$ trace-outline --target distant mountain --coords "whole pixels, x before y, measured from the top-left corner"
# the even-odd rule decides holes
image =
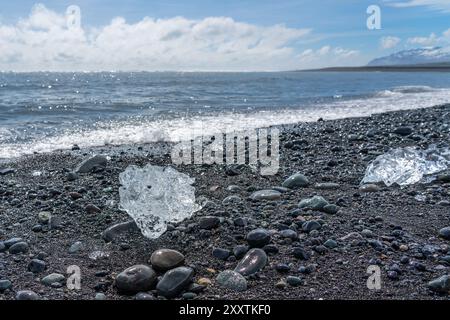
[[[431,48],[423,48],[407,50],[402,51],[383,57],[375,59],[369,62],[368,66],[387,66],[416,65],[450,63],[450,47],[435,47]]]

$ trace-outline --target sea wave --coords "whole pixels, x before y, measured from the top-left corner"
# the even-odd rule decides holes
[[[319,118],[328,119],[338,119],[354,117],[364,117],[373,114],[400,110],[424,108],[442,104],[450,103],[450,88],[445,89],[422,86],[410,86],[406,87],[397,87],[390,90],[379,92],[368,98],[361,98],[349,100],[338,99],[330,103],[319,104],[287,109],[267,111],[255,111],[244,113],[223,112],[213,115],[196,116],[171,119],[154,120],[147,118],[135,118],[122,121],[114,121],[106,123],[99,122],[92,129],[85,129],[77,128],[65,130],[64,133],[23,143],[2,143],[2,135],[6,137],[10,132],[4,130],[0,132],[0,158],[13,158],[28,154],[50,152],[55,150],[68,149],[76,144],[83,148],[101,146],[108,144],[119,145],[148,143],[162,141],[169,141],[173,142],[189,139],[201,135],[211,135],[222,132],[229,132],[235,130],[249,130],[276,125],[315,121]]]

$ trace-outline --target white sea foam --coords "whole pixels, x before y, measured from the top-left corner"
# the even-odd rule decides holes
[[[342,100],[338,99],[328,104],[310,106],[300,109],[292,109],[264,111],[255,111],[251,113],[232,113],[224,112],[216,115],[200,116],[153,121],[149,120],[116,122],[101,125],[89,130],[78,130],[25,143],[12,143],[0,144],[0,158],[12,158],[36,152],[40,153],[71,148],[73,144],[77,144],[81,147],[91,147],[109,144],[117,145],[154,142],[159,141],[179,141],[191,138],[193,134],[210,135],[221,132],[228,132],[234,130],[248,130],[282,124],[289,124],[299,122],[310,122],[315,121],[319,118],[328,119],[337,119],[368,116],[372,114],[399,110],[425,108],[441,104],[450,103],[450,89],[439,89],[423,86],[400,87],[378,93],[371,98],[365,99]]]

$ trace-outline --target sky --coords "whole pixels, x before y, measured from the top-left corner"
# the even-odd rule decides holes
[[[219,1],[215,0],[47,0],[15,0],[2,3],[0,7],[0,70],[7,71],[233,71],[270,71],[291,70],[337,66],[354,66],[367,64],[370,60],[402,50],[421,47],[450,46],[450,0],[242,0]],[[371,4],[380,7],[380,29],[368,28],[367,21],[373,14],[366,11]]]

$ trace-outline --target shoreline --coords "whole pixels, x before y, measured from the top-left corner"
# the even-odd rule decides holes
[[[152,252],[161,248],[175,249],[185,256],[184,264],[194,270],[193,282],[201,286],[185,287],[186,298],[207,299],[447,299],[448,296],[435,294],[426,287],[428,282],[450,272],[450,262],[441,259],[450,255],[450,241],[438,237],[439,229],[450,226],[450,183],[440,181],[411,185],[403,188],[379,186],[374,192],[364,192],[359,189],[366,167],[376,156],[398,147],[450,143],[450,104],[428,108],[387,112],[366,117],[350,118],[274,126],[280,129],[280,170],[275,176],[261,176],[245,166],[239,166],[236,173],[229,174],[226,166],[208,166],[204,165],[176,166],[177,170],[195,178],[196,197],[207,197],[209,203],[190,218],[176,225],[156,240],[145,239],[139,232],[124,233],[112,242],[105,242],[101,234],[112,225],[129,220],[128,216],[118,209],[118,176],[130,163],[142,166],[148,163],[165,166],[170,164],[171,143],[96,147],[79,150],[66,150],[26,156],[0,163],[14,169],[15,173],[0,175],[0,242],[16,237],[22,238],[29,248],[24,254],[13,254],[0,250],[0,280],[8,279],[12,286],[0,294],[0,299],[13,299],[19,290],[32,290],[44,299],[94,299],[97,293],[103,293],[107,299],[134,299],[135,295],[120,295],[114,285],[116,275],[132,265],[147,264]],[[232,253],[237,246],[246,245],[246,233],[264,227],[271,235],[268,262],[260,272],[247,278],[247,290],[238,292],[226,289],[217,283],[217,274],[228,269],[234,269],[241,258]],[[279,199],[271,201],[253,201],[248,198],[253,192],[280,186],[285,179],[296,172],[300,172],[310,179],[310,186],[284,192]],[[70,291],[63,285],[46,286],[41,282],[44,277],[55,272],[67,277],[66,268],[71,265],[79,265],[82,275],[81,290]],[[105,168],[96,172],[81,174],[74,180],[68,180],[68,173],[85,158],[94,153],[108,155],[110,159]],[[298,209],[299,201],[319,194],[339,209],[336,215]],[[369,290],[366,285],[369,265],[377,265],[381,268],[382,290]],[[303,231],[303,221],[317,221],[322,227],[312,233]],[[201,228],[201,220],[205,217],[216,217],[219,222],[212,228]],[[43,261],[46,267],[39,272],[28,271],[32,259]],[[310,254],[307,260],[300,260],[291,252],[299,247],[303,248]],[[212,253],[216,247],[228,252],[229,256],[223,261]],[[405,136],[394,133],[397,127],[412,128],[412,134]],[[48,212],[54,219],[44,223],[41,212]],[[294,286],[287,282],[288,277],[298,278],[301,284]],[[74,253],[69,251],[77,241],[81,243],[80,249]],[[333,182],[335,187],[324,189],[319,185]],[[88,205],[94,205],[100,211],[88,212]],[[147,296],[156,299],[157,293],[150,289]],[[285,236],[287,229],[292,230],[297,236]],[[236,201],[222,201],[230,196],[237,196]],[[323,244],[336,243],[332,248]],[[38,176],[32,176],[37,171],[42,173]]]

